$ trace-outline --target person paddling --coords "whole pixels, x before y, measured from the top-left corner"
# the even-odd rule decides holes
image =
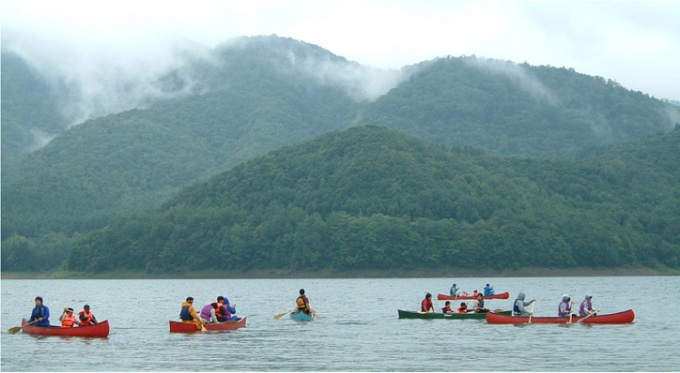
[[[478,293],[476,302],[472,310],[476,313],[488,313],[490,309],[484,308],[484,297],[482,293]]]
[[[457,297],[459,296],[460,288],[459,289],[455,283],[451,286],[450,291],[450,296]]]
[[[427,293],[425,297],[421,303],[421,312],[430,312],[434,313],[435,312],[432,301],[432,295],[431,293]]]
[[[525,307],[535,302],[535,298],[528,302],[525,301],[525,292],[520,292],[514,302],[513,307],[513,315],[516,316],[528,317],[531,316],[531,312],[526,311]]]
[[[593,310],[592,301],[591,303],[592,297],[592,295],[588,294],[586,294],[585,298],[580,305],[579,311],[579,315],[582,317],[597,313]]]
[[[299,295],[296,299],[295,304],[296,302],[296,309],[293,313],[293,314],[297,314],[301,312],[305,312],[304,313],[309,315],[310,313],[314,311],[312,310],[310,305],[309,300],[305,294],[305,290],[304,289],[300,289],[299,291]]]
[[[43,298],[39,296],[35,298],[35,307],[33,308],[29,322],[30,323],[34,322],[33,324],[36,326],[50,326],[49,318],[50,314],[49,308],[43,304]]]
[[[93,314],[90,309],[90,306],[86,304],[83,308],[78,314],[79,325],[82,326],[86,326],[91,325],[99,323],[98,322]]]
[[[570,317],[572,314],[572,306],[570,302],[571,300],[569,295],[568,294],[564,294],[561,301],[558,306],[558,317]]]
[[[487,283],[485,287],[484,288],[484,296],[490,296],[495,295],[495,293],[494,289],[491,285]]]
[[[193,301],[194,301],[193,297],[187,297],[185,302],[183,302],[181,306],[181,310],[179,315],[182,322],[185,323],[191,323],[195,324],[197,329],[201,329],[203,324],[194,307],[193,306]]]

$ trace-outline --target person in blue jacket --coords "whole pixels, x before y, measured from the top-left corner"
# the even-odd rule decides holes
[[[495,295],[495,292],[492,286],[489,286],[491,285],[487,283],[485,287],[484,288],[484,296],[490,296]]]
[[[50,316],[49,308],[43,304],[43,298],[39,296],[35,298],[35,306],[33,310],[30,318],[28,323],[35,321],[34,326],[50,326],[49,316]]]
[[[221,296],[217,299],[223,298],[223,310],[222,318],[218,317],[218,321],[222,322],[227,321],[236,321],[241,319],[234,314],[238,311],[236,311],[235,304],[232,305],[227,297]]]

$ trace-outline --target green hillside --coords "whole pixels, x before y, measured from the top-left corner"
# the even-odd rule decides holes
[[[411,78],[370,105],[363,114],[362,122],[399,129],[427,141],[448,146],[472,146],[486,149],[495,154],[517,156],[583,156],[602,146],[639,140],[649,135],[667,131],[679,124],[680,112],[677,107],[639,92],[630,91],[612,81],[577,73],[572,70],[468,57],[438,59],[420,64]]]
[[[88,121],[72,128],[56,138],[44,148],[23,158],[3,169],[2,201],[3,207],[3,239],[15,234],[34,238],[44,232],[83,232],[103,225],[112,216],[156,207],[180,188],[194,181],[228,169],[239,163],[284,145],[305,140],[324,132],[347,125],[355,115],[359,104],[337,87],[319,84],[302,74],[277,74],[273,61],[256,54],[223,52],[224,65],[198,71],[197,75],[212,78],[213,91],[168,102],[157,103],[152,109],[134,110]]]
[[[680,130],[646,140],[643,144],[615,149],[585,161],[510,159],[491,157],[469,148],[442,149],[392,130],[371,126],[330,133],[303,144],[277,150],[182,191],[157,212],[121,219],[80,239],[68,261],[69,270],[100,272],[126,269],[177,272],[206,269],[229,270],[313,269],[322,270],[425,268],[448,266],[491,268],[602,266],[607,267],[633,265],[678,267],[680,254],[680,191],[677,169],[680,165]]]
[[[59,112],[57,95],[42,76],[31,68],[22,58],[11,52],[3,50],[1,54],[1,93],[2,159],[3,163],[9,161],[26,150],[40,146],[50,138],[63,131],[68,124]]]
[[[112,219],[156,209],[183,188],[276,149],[305,141],[327,132],[371,123],[397,129],[438,146],[485,149],[490,155],[573,158],[602,153],[607,146],[639,139],[674,128],[673,115],[678,116],[678,107],[623,88],[612,82],[567,70],[466,57],[436,59],[402,69],[403,77],[411,76],[384,95],[372,101],[376,94],[374,72],[316,46],[276,35],[236,39],[214,48],[185,58],[187,63],[159,80],[154,87],[164,92],[186,92],[171,99],[144,101],[145,107],[90,120],[62,132],[44,147],[29,154],[18,155],[32,140],[35,129],[55,135],[60,127],[54,105],[54,92],[20,60],[3,60],[2,165],[2,213],[3,270],[27,270],[59,266],[79,236],[106,225]],[[487,200],[481,197],[450,208],[464,211],[453,217],[459,222],[476,223],[475,213],[488,216]],[[629,172],[612,165],[611,172]],[[558,166],[569,161],[553,160]],[[20,253],[34,259],[27,262]]]

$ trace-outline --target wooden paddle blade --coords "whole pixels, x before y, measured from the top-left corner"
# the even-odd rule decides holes
[[[319,320],[323,319],[322,317],[315,312],[311,315],[315,318]]]
[[[15,334],[19,332],[22,328],[21,326],[17,326],[17,327],[10,328],[8,331],[9,334]]]
[[[497,313],[503,312],[503,310],[501,309],[496,309],[492,312]]]
[[[279,319],[285,315],[293,311],[294,310],[289,310],[283,313],[278,314],[274,316],[274,319]]]

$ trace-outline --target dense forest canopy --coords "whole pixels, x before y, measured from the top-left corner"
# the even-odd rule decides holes
[[[68,260],[68,269],[97,272],[127,269],[168,272],[208,269],[326,269],[335,270],[405,268],[429,268],[447,266],[491,268],[600,266],[607,267],[634,265],[678,267],[680,254],[680,181],[678,172],[680,157],[675,149],[680,145],[680,131],[648,139],[636,147],[626,147],[583,161],[496,158],[468,148],[443,149],[389,129],[371,126],[330,133],[304,144],[287,147],[237,166],[232,170],[185,189],[156,212],[119,219],[103,229],[92,232],[78,241]]]
[[[287,38],[266,36],[234,39],[212,50],[181,51],[184,64],[152,84],[163,95],[139,103],[141,107],[88,120],[70,128],[59,109],[68,95],[55,95],[54,86],[17,56],[3,50],[2,109],[2,220],[3,270],[31,270],[61,267],[76,241],[91,231],[127,220],[126,216],[154,211],[182,189],[277,149],[309,140],[325,133],[368,124],[393,128],[424,141],[417,146],[429,149],[430,143],[457,154],[499,164],[527,162],[532,165],[540,161],[499,158],[494,156],[553,158],[540,163],[549,177],[564,164],[590,172],[592,158],[604,162],[617,151],[631,152],[628,147],[609,150],[612,145],[638,142],[651,135],[669,132],[679,124],[679,107],[624,88],[604,78],[587,76],[568,69],[523,64],[472,57],[439,58],[391,72],[364,67],[316,46]],[[425,193],[425,183],[393,181],[386,190],[396,196],[408,192],[398,202],[380,197],[371,203],[345,194],[358,186],[384,191],[395,154],[388,152],[381,164],[363,164],[384,181],[370,186],[349,167],[342,176],[356,182],[335,192],[342,200],[309,202],[320,210],[298,207],[326,225],[331,212],[370,217],[377,214],[403,219],[393,211],[401,211],[412,219],[438,218],[443,223],[465,224],[461,231],[476,235],[467,225],[488,224],[494,198],[461,197],[415,209],[418,203],[439,199],[439,193],[413,203],[405,197]],[[480,165],[467,165],[470,178],[479,178],[479,191],[491,188]],[[628,174],[633,171],[618,166],[618,156],[606,161],[608,172]],[[590,179],[581,175],[571,190],[591,190]],[[38,139],[56,137],[40,150],[28,152]],[[658,158],[673,168],[672,152],[667,148]],[[409,168],[413,177],[448,183]],[[255,204],[239,207],[240,211],[269,209]],[[529,195],[538,191],[531,184],[521,185]],[[568,159],[583,159],[583,165],[576,166]],[[324,162],[312,165],[330,172]],[[650,157],[647,144],[638,150]],[[658,219],[649,216],[648,224],[659,224]],[[645,193],[655,196],[660,192],[652,188]],[[665,139],[658,146],[672,147]],[[96,268],[90,263],[77,268]]]

